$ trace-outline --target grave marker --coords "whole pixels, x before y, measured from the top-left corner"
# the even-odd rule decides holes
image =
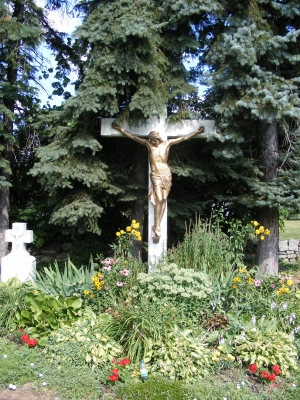
[[[12,242],[12,249],[10,254],[2,258],[1,267],[1,281],[4,282],[11,278],[18,278],[21,282],[25,282],[31,280],[35,277],[36,267],[36,259],[27,252],[26,247],[26,243],[31,243],[33,240],[33,230],[26,230],[27,223],[12,223],[12,229],[5,230],[5,242]]]

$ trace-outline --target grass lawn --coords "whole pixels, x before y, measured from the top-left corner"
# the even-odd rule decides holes
[[[300,240],[300,221],[298,220],[288,220],[286,221],[285,222],[285,227],[284,231],[280,231],[280,239],[288,239],[292,238]]]

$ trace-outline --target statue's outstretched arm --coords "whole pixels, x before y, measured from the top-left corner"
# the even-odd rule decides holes
[[[171,145],[179,143],[189,139],[197,135],[198,134],[204,133],[204,126],[200,126],[197,130],[192,132],[192,133],[186,135],[173,139],[169,139],[168,141],[170,144]]]
[[[114,122],[112,124],[112,128],[116,129],[117,130],[124,135],[133,140],[137,142],[142,144],[147,145],[149,144],[148,140],[144,139],[141,138],[137,136],[132,134],[132,133],[127,131],[120,126]]]

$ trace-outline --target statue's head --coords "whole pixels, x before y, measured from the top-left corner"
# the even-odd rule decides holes
[[[160,136],[158,132],[154,131],[152,131],[148,134],[148,138],[150,141],[155,140],[155,139],[161,141],[159,142],[163,142],[163,140]]]

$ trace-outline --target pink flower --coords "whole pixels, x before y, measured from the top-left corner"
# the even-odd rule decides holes
[[[125,284],[123,282],[119,281],[117,281],[116,284],[118,287],[121,287]]]
[[[120,274],[122,274],[124,276],[129,276],[130,272],[130,270],[129,269],[125,269],[121,271],[120,270]]]
[[[108,285],[104,285],[104,290],[107,290],[105,291],[109,290],[109,286]]]
[[[263,280],[255,280],[254,283],[255,286],[258,287],[262,284]]]
[[[110,265],[106,265],[102,268],[106,271],[110,271],[111,270],[111,266]]]

